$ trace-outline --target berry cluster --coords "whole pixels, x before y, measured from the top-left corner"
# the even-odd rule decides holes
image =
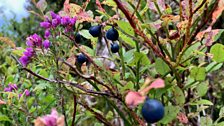
[[[109,29],[106,33],[106,38],[109,40],[111,40],[113,43],[111,45],[111,49],[112,53],[117,53],[119,50],[119,45],[117,43],[113,42],[113,41],[114,41],[118,40],[119,36],[119,34],[117,30],[113,27]],[[90,27],[89,32],[93,37],[100,37],[101,35],[101,31],[102,25],[96,25],[98,26],[94,26]]]
[[[45,21],[41,22],[40,25],[41,27],[45,29],[44,37],[45,39],[44,41],[39,35],[35,34],[31,35],[32,36],[27,37],[26,42],[26,44],[28,47],[21,57],[20,56],[19,60],[24,67],[25,67],[31,62],[32,58],[35,54],[35,52],[34,48],[40,48],[49,49],[51,45],[51,43],[49,40],[49,39],[51,36],[51,30],[53,31],[57,27],[61,26],[65,29],[64,32],[72,32],[73,30],[73,26],[75,25],[76,21],[76,17],[72,18],[71,18],[67,16],[62,17],[56,14],[52,11],[50,12],[51,18],[45,17]]]

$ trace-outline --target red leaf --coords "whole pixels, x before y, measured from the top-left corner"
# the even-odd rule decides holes
[[[184,113],[180,113],[177,115],[177,119],[183,124],[187,124],[188,123],[188,119],[186,115]]]
[[[216,29],[212,30],[211,27],[207,28],[206,30],[202,31],[197,34],[196,38],[200,41],[204,38],[205,40],[205,45],[207,46],[211,46],[213,42],[217,41],[216,40],[215,37],[220,31],[220,29]]]
[[[64,10],[67,14],[68,12],[69,14],[70,10],[69,0],[65,0],[64,5]]]
[[[147,94],[149,91],[149,89],[150,91],[153,87],[154,89],[161,88],[165,87],[165,83],[164,80],[163,80],[160,78],[156,79],[154,82],[150,83],[152,84],[147,87],[139,91],[142,96],[143,94],[143,96]]]
[[[99,10],[105,13],[106,12],[102,6],[101,5],[100,1],[98,0],[96,0],[96,4]]]
[[[156,88],[154,89],[159,88],[163,88],[165,85],[164,80],[163,80],[160,78],[156,79],[150,86],[152,88]]]
[[[142,96],[139,92],[129,91],[125,98],[125,103],[126,103],[128,107],[133,108],[137,106],[139,104],[143,103],[145,100],[146,96]]]
[[[223,0],[219,0],[218,2],[218,6],[215,10],[212,15],[212,20],[211,27],[221,15],[223,10],[224,10],[224,1]]]
[[[2,100],[0,100],[0,105],[5,104],[6,104],[6,102]]]

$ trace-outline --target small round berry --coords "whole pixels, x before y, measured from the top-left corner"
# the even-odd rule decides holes
[[[142,110],[142,115],[145,120],[149,123],[153,123],[157,122],[163,118],[164,116],[164,107],[160,101],[154,99],[150,99],[148,97],[143,105]]]
[[[99,37],[101,34],[101,25],[96,25],[98,26],[94,26],[90,27],[89,32],[93,37]]]
[[[119,50],[119,45],[116,43],[112,44],[111,45],[111,49],[112,53],[117,53]]]
[[[106,33],[107,40],[108,39],[112,41],[114,41],[118,40],[119,34],[117,30],[113,27],[109,29]]]
[[[76,43],[80,43],[81,41],[81,37],[80,33],[77,33],[75,36],[75,41]]]
[[[83,54],[79,54],[77,57],[77,62],[80,64],[82,64],[87,61],[87,57]]]

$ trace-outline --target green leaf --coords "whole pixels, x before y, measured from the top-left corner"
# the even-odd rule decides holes
[[[102,3],[102,4],[107,5],[112,7],[116,7],[117,6],[115,2],[112,0],[104,0]]]
[[[91,39],[92,37],[92,36],[89,32],[89,30],[84,29],[80,31],[79,30],[79,34],[83,36],[83,37],[87,39]]]
[[[181,107],[175,106],[166,106],[165,109],[165,114],[164,118],[160,121],[162,124],[167,124],[173,120],[176,119],[178,112],[179,114],[180,108]]]
[[[124,53],[124,62],[130,62],[132,60],[135,50],[136,49],[131,49],[133,50],[130,50]]]
[[[47,73],[45,69],[40,69],[39,74],[44,77],[47,78],[48,78],[49,74]]]
[[[159,74],[164,75],[168,72],[170,71],[170,69],[168,65],[160,58],[157,58],[155,62],[155,66],[156,70]]]
[[[131,38],[119,31],[119,38],[121,38],[124,42],[132,47],[135,47],[135,42],[131,39],[133,38]]]
[[[11,122],[11,121],[8,116],[4,115],[0,115],[0,121],[6,121]]]
[[[33,91],[42,91],[42,90],[47,88],[51,88],[51,85],[49,83],[41,81],[38,85],[36,85]]]
[[[94,54],[94,50],[87,46],[83,45],[82,44],[82,48],[90,55],[93,56]]]
[[[201,99],[201,100],[195,102],[191,102],[190,105],[212,105],[214,104],[210,101],[205,99]]]
[[[206,72],[210,72],[215,71],[221,68],[223,64],[223,63],[212,62],[207,66],[206,67]]]
[[[26,50],[22,48],[21,49],[17,49],[12,51],[12,53],[18,56],[22,56],[24,51]]]
[[[224,55],[223,57],[224,51],[224,45],[218,43],[214,45],[211,47],[210,53],[213,54],[213,58],[212,59],[217,62],[220,63],[224,62]]]
[[[207,93],[209,86],[207,85],[209,85],[207,81],[205,82],[203,82],[199,84],[196,88],[197,91],[199,96],[201,97],[205,95]]]
[[[220,110],[219,115],[219,117],[224,117],[224,108],[223,106]]]
[[[122,20],[118,21],[117,22],[118,26],[126,33],[130,35],[134,36],[134,34],[135,34],[133,29],[129,23],[125,21],[120,21]]]
[[[133,66],[135,66],[140,60],[141,65],[149,65],[150,63],[149,59],[147,57],[144,53],[138,52],[134,52],[134,56],[133,57],[131,61],[130,59],[130,63],[129,61],[128,65]]]
[[[39,8],[42,12],[47,8],[47,4],[46,0],[39,0],[37,4],[37,8]]]
[[[224,122],[221,122],[215,125],[216,126],[224,126]]]
[[[196,80],[197,81],[201,81],[205,80],[206,74],[206,69],[203,67],[193,67],[190,71],[190,77]]]
[[[200,124],[202,126],[212,126],[212,119],[208,116],[204,117],[201,117]]]
[[[184,105],[185,101],[185,97],[183,91],[177,86],[176,85],[173,89],[173,91],[176,103],[181,106]]]
[[[130,81],[125,85],[125,86],[121,88],[121,90],[122,92],[126,90],[134,89],[134,83]]]

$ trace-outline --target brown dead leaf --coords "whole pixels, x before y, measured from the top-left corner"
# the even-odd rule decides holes
[[[93,22],[94,21],[92,17],[91,18],[90,14],[87,13],[89,12],[82,11],[78,13],[78,15],[77,13],[78,21],[81,23],[85,21],[89,22]]]
[[[212,26],[221,15],[224,9],[224,0],[219,0],[218,3],[218,5],[214,12],[212,14],[212,22],[210,26]]]
[[[0,42],[4,42],[5,43],[13,48],[17,47],[16,46],[12,40],[10,38],[6,37],[0,37]]]

